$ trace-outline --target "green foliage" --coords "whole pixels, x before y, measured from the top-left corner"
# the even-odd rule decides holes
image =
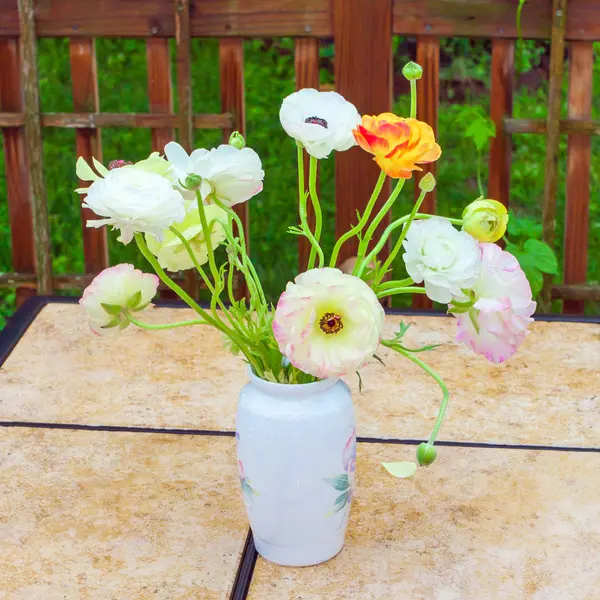
[[[488,116],[479,116],[471,122],[465,132],[465,136],[472,139],[477,151],[482,151],[488,146],[490,138],[494,138],[496,135],[495,123]]]

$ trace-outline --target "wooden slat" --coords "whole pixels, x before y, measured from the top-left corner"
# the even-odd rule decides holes
[[[334,35],[336,56],[334,66],[336,90],[355,105],[361,114],[377,114],[391,110],[392,96],[392,69],[391,0],[333,0],[334,14]],[[355,147],[347,151],[335,153],[336,167],[336,236],[340,236],[356,223],[356,211],[364,209],[378,178],[380,170],[369,154]],[[358,245],[354,237],[342,247],[339,263],[356,254]],[[380,197],[380,205],[387,198],[389,187],[385,186]]]
[[[261,37],[298,36],[332,37],[333,27],[330,3],[325,0],[245,0],[241,1],[203,0],[195,2],[191,22],[192,36],[218,37],[227,36]],[[96,2],[46,1],[38,1],[36,13],[39,35],[54,37],[126,37],[175,36],[175,27],[171,0],[102,0],[100,11]],[[502,38],[516,38],[516,0],[394,0],[393,32],[397,34]],[[570,17],[566,33],[567,40],[600,40],[600,4],[594,0],[571,0],[569,4]],[[523,13],[523,37],[528,38],[549,38],[551,29],[551,19],[548,0],[528,0]],[[18,19],[15,0],[0,0],[0,36],[18,36]]]
[[[585,284],[587,277],[590,186],[591,146],[591,138],[586,134],[569,135],[568,142],[566,210],[564,248],[564,284]],[[594,58],[592,42],[571,42],[569,52],[569,117],[586,119],[591,116],[592,104],[592,78]],[[565,300],[563,307],[564,313],[584,313],[584,302],[580,300]]]
[[[550,56],[550,75],[548,97],[547,133],[546,146],[545,177],[544,196],[542,214],[543,240],[552,248],[555,236],[556,216],[556,197],[558,185],[558,165],[560,134],[559,121],[561,109],[562,82],[563,78],[565,45],[564,38],[566,19],[567,0],[553,0],[553,19]],[[542,307],[548,310],[551,297],[550,287],[552,280],[552,275],[544,275],[544,288],[541,295]]]
[[[581,302],[590,301],[600,301],[600,285],[573,284],[569,285],[552,285],[552,299],[565,299],[565,301]]]
[[[311,88],[319,89],[320,78],[319,73],[319,40],[315,38],[297,38],[295,42],[295,67],[296,89]],[[298,241],[299,272],[306,270],[311,247],[307,239],[303,236],[299,236]],[[314,228],[314,214],[311,203],[309,201],[307,209],[308,222],[310,227]],[[304,168],[305,176],[308,177],[309,169],[309,157],[305,152]]]
[[[511,155],[512,151],[510,135],[503,129],[503,119],[512,114],[513,94],[514,60],[514,41],[508,40],[494,40],[492,47],[491,95],[491,104],[490,115],[496,126],[496,136],[491,142],[489,161],[488,196],[499,201],[508,207],[510,190]]]
[[[221,111],[234,115],[232,127],[223,129],[223,143],[227,143],[233,130],[237,130],[245,136],[246,126],[244,72],[244,59],[243,40],[238,38],[219,39],[220,82],[221,98]],[[249,224],[249,203],[245,202],[233,207],[240,218],[244,227],[247,250],[250,253]],[[240,277],[238,284],[238,294],[241,298],[248,293],[244,280]]]
[[[419,120],[425,121],[432,126],[437,136],[438,124],[438,111],[440,91],[439,82],[439,69],[440,51],[439,38],[420,36],[417,40],[417,51],[416,62],[423,67],[423,77],[417,82],[418,104],[417,116]],[[423,164],[423,171],[417,174],[415,182],[415,200],[421,192],[417,184],[425,174],[431,172],[435,177],[437,170],[437,163]],[[436,189],[427,195],[422,205],[421,212],[432,214],[436,212]],[[420,294],[414,294],[412,300],[413,307],[419,309],[427,309],[432,307],[432,302],[427,296]]]
[[[547,120],[537,119],[514,119],[510,118],[504,120],[504,132],[514,134],[547,134]],[[575,134],[600,135],[600,121],[585,119],[564,119],[559,121],[559,129],[561,134]]]
[[[73,100],[74,110],[94,112],[99,110],[98,88],[96,67],[95,44],[93,39],[85,38],[69,40]],[[93,219],[97,216],[90,209],[82,208],[82,216],[84,260],[86,273],[97,273],[108,266],[108,253],[106,233],[106,228],[89,228],[85,226],[88,219]],[[81,128],[76,130],[76,147],[77,157],[83,157],[90,165],[93,156],[102,162],[101,139],[101,133],[99,129]],[[79,181],[81,187],[87,187],[87,182]]]
[[[18,0],[20,31],[20,50],[22,73],[25,143],[29,177],[29,189],[31,196],[31,202],[38,286],[37,290],[39,294],[49,294],[51,290],[51,282],[52,274],[50,240],[47,206],[43,175],[43,153],[39,112],[39,98],[37,64],[37,48],[34,15],[34,0]]]
[[[173,109],[172,102],[171,61],[170,59],[168,39],[152,37],[147,40],[148,89],[150,113],[171,114]],[[152,129],[152,149],[162,154],[165,146],[168,142],[174,140],[174,131],[172,127]]]
[[[33,236],[33,225],[29,192],[29,180],[25,155],[24,128],[11,127],[2,130],[3,137],[8,203],[8,213],[11,232],[12,261],[14,270],[32,273],[35,269],[35,260]],[[21,73],[17,39],[0,39],[0,110],[18,111],[22,109],[20,72]],[[17,288],[17,304],[21,304],[26,297],[32,295],[32,291],[24,288]]]

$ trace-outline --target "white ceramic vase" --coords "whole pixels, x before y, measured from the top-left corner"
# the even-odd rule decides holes
[[[348,386],[340,380],[325,380],[310,384],[288,385],[267,382],[250,373],[250,381],[240,392],[237,417],[237,442],[240,482],[257,552],[269,561],[288,566],[306,566],[321,563],[333,557],[342,550],[354,486],[356,447],[355,418],[351,395]]]

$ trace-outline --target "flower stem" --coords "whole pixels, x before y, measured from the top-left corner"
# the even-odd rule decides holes
[[[206,245],[210,270],[216,286],[217,282],[220,278],[219,272],[215,262],[214,251],[212,245],[212,240],[210,234],[210,230],[208,226],[206,215],[202,198],[200,192],[196,191],[197,202],[200,219],[204,237],[204,241]]]
[[[320,202],[317,193],[316,185],[317,173],[317,161],[316,157],[310,156],[309,171],[309,191],[314,212],[315,218],[315,224],[314,237],[320,248],[320,240],[322,229],[322,212]],[[312,245],[309,257],[307,269],[313,269],[317,252],[316,248]],[[320,257],[319,267],[323,267],[324,257],[322,251],[319,257]]]
[[[392,342],[386,343],[386,340],[381,343],[392,349],[410,360],[422,369],[436,381],[443,393],[443,397],[435,424],[428,440],[428,445],[433,445],[436,439],[444,419],[449,398],[449,393],[448,389],[440,375],[422,360],[415,356],[405,349]]]
[[[482,198],[486,196],[483,186],[482,181],[482,154],[481,150],[478,150],[477,159],[477,184],[479,193]]]
[[[416,217],[419,209],[423,202],[427,192],[422,190],[409,216],[400,236],[389,255],[384,263],[376,280],[376,283],[381,280],[387,271],[391,266],[396,256],[400,250],[412,223]]]
[[[354,274],[361,270],[365,255],[369,244],[379,224],[384,218],[393,205],[405,184],[406,179],[399,179],[392,193],[386,202],[371,222],[364,237],[359,244],[358,257],[354,270]]]
[[[127,318],[132,324],[140,328],[150,330],[164,330],[187,326],[198,325],[203,325],[208,324],[205,320],[189,320],[171,323],[163,324],[152,324],[140,321],[133,317],[128,312]]]
[[[380,291],[376,295],[378,299],[388,296],[410,293],[421,294],[426,294],[426,290],[422,287],[412,286],[402,287],[387,289]]]
[[[304,186],[304,173],[303,150],[299,145],[297,149],[298,169],[298,182],[299,204],[299,213],[302,229],[311,244],[311,256],[314,249],[319,258],[319,264],[324,265],[324,257],[323,252],[318,242],[309,227],[307,217],[307,199],[308,195]]]
[[[343,244],[349,239],[362,231],[362,230],[367,223],[376,202],[379,196],[387,175],[382,171],[379,176],[378,180],[363,214],[360,219],[357,225],[352,228],[340,237],[337,241],[334,247],[329,264],[330,267],[336,267],[339,252]]]
[[[417,83],[415,79],[411,79],[410,82],[411,101],[410,114],[410,118],[416,118],[417,112]]]

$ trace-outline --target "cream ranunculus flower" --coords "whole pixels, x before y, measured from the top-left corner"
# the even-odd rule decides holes
[[[351,131],[361,123],[361,118],[354,105],[347,101],[339,94],[335,92],[321,92],[311,88],[305,88],[286,97],[283,101],[280,111],[280,121],[287,134],[305,147],[308,153],[318,159],[326,158],[333,150],[344,151],[357,144]]]
[[[120,331],[130,325],[126,314],[144,310],[156,294],[159,282],[157,275],[144,273],[130,264],[119,264],[101,272],[84,291],[80,304],[86,312],[91,330],[95,333],[101,335]]]
[[[371,288],[362,280],[333,268],[311,269],[297,276],[294,282],[288,283],[286,290],[280,297],[273,320],[273,332],[281,352],[292,364],[305,373],[321,378],[340,377],[357,371],[374,355],[380,343],[384,322],[384,311]]]
[[[146,241],[149,249],[157,258],[161,267],[173,272],[190,269],[194,266],[192,259],[180,238],[170,230],[165,230],[161,243],[152,236],[146,236]],[[205,264],[208,260],[207,248],[198,210],[193,203],[190,209],[181,223],[177,223],[173,227],[179,231],[189,243],[199,265]],[[207,222],[211,231],[211,241],[213,250],[226,239],[224,228],[227,224],[227,213],[216,205],[205,206],[205,211]]]
[[[477,243],[468,233],[457,231],[447,219],[436,217],[431,219],[414,221],[403,243],[405,251],[403,257],[408,274],[416,283],[425,282],[425,289],[428,297],[437,302],[448,304],[454,296],[462,295],[461,290],[472,286],[479,273],[481,259]]]
[[[462,215],[463,223],[463,230],[480,242],[492,243],[498,241],[506,232],[509,217],[505,206],[496,200],[481,197],[468,205],[464,210]]]
[[[133,166],[123,166],[109,171],[96,161],[94,163],[102,178],[95,174],[81,157],[77,163],[77,173],[80,178],[94,183],[88,188],[81,188],[76,191],[87,195],[82,205],[91,210],[103,219],[87,221],[87,226],[97,228],[107,224],[120,231],[119,241],[128,244],[136,232],[153,235],[160,239],[164,230],[174,223],[181,221],[185,216],[184,198],[173,186],[169,179],[154,172]]]

